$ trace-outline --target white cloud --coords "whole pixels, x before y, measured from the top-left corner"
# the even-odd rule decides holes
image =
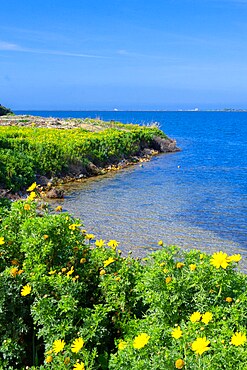
[[[62,56],[76,57],[85,58],[107,58],[107,57],[99,55],[88,54],[80,53],[67,52],[56,50],[35,49],[22,47],[16,44],[3,41],[0,41],[0,50],[4,51],[21,52],[37,54],[55,55]]]
[[[21,51],[21,48],[17,45],[12,43],[1,41],[0,42],[0,50],[13,51]]]

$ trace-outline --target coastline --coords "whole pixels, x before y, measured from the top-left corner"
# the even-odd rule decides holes
[[[101,175],[111,171],[117,171],[126,167],[151,160],[152,157],[162,153],[171,153],[180,151],[176,144],[176,140],[170,139],[160,130],[155,125],[148,127],[135,124],[123,124],[119,122],[111,121],[103,121],[99,119],[77,119],[73,118],[67,119],[62,119],[51,117],[48,118],[28,115],[11,115],[0,117],[0,125],[10,129],[20,128],[20,131],[24,129],[32,130],[37,134],[38,130],[46,130],[52,132],[56,130],[70,134],[76,131],[72,130],[80,130],[85,131],[89,135],[110,132],[114,140],[113,149],[119,144],[117,136],[121,133],[121,135],[134,132],[136,136],[135,140],[136,150],[129,151],[123,150],[120,156],[115,155],[107,157],[107,160],[102,161],[94,160],[89,152],[86,158],[83,158],[84,162],[76,160],[69,163],[65,172],[51,174],[43,173],[35,173],[34,181],[40,186],[42,194],[46,197],[51,198],[63,198],[63,191],[60,185],[74,181],[80,181],[83,179]],[[0,197],[7,197],[11,199],[18,199],[23,197],[26,193],[21,189],[17,191],[0,186]],[[149,135],[154,130],[148,141],[144,134],[144,130],[149,131]],[[98,139],[98,148],[101,144],[101,139]],[[18,137],[19,130],[15,136]]]

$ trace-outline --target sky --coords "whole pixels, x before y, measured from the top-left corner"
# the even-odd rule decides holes
[[[247,0],[86,0],[9,0],[1,1],[0,44],[0,104],[18,110],[167,110],[188,109],[247,108]]]

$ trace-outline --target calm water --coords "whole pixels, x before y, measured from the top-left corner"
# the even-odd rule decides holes
[[[183,150],[178,153],[160,155],[141,167],[138,165],[116,173],[101,177],[73,186],[63,203],[65,209],[84,220],[85,227],[99,238],[107,239],[112,238],[119,240],[124,251],[132,249],[134,253],[141,255],[147,250],[157,248],[157,241],[162,239],[168,244],[176,244],[186,248],[198,248],[209,251],[222,249],[231,252],[240,252],[247,256],[247,231],[246,227],[247,211],[247,187],[246,183],[247,167],[247,113],[198,112],[29,112],[36,115],[62,117],[99,117],[105,120],[118,120],[123,122],[143,123],[158,122],[161,129],[171,137],[176,138],[178,146]]]

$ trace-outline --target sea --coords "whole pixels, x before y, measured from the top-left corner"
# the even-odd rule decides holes
[[[243,256],[242,267],[247,270],[247,112],[214,112],[126,111],[17,111],[16,114],[29,114],[46,117],[72,118],[83,118],[87,117],[146,125],[155,124],[170,137],[176,139],[180,152],[158,155],[148,162],[129,167],[120,171],[89,179],[82,182],[67,185],[65,199],[56,203],[62,205],[64,210],[81,219],[87,231],[104,240],[116,239],[124,253],[131,252],[134,256],[143,257],[146,253],[160,248],[157,243],[160,239],[167,245],[177,245],[186,250],[195,248],[210,253],[221,250],[231,254],[240,252]]]

